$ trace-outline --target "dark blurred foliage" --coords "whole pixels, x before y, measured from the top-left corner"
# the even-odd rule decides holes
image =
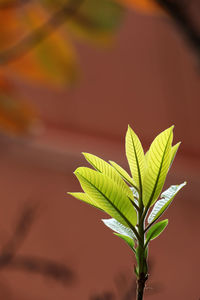
[[[164,20],[173,20],[175,27],[182,35],[194,54],[195,60],[195,65],[199,66],[200,58],[200,22],[199,18],[200,8],[200,2],[196,0],[100,0],[62,0],[58,1],[44,0],[36,1],[26,0],[0,0],[0,47],[0,130],[7,134],[22,135],[31,135],[38,132],[39,114],[36,107],[26,99],[19,94],[15,81],[16,76],[23,81],[28,81],[43,85],[54,87],[58,86],[63,87],[74,85],[78,77],[78,70],[77,55],[71,40],[71,36],[100,45],[108,45],[112,42],[114,34],[122,23],[124,12],[123,6],[128,5],[145,13],[155,14]]]
[[[21,135],[32,135],[37,130],[39,114],[36,108],[19,94],[16,83],[16,78],[24,82],[29,82],[53,88],[60,88],[73,86],[78,77],[78,70],[77,55],[72,40],[73,37],[92,43],[105,46],[109,45],[112,41],[115,33],[122,21],[124,13],[123,7],[114,0],[64,0],[57,1],[45,0],[37,1],[1,0],[0,3],[0,130],[8,134]]]
[[[191,48],[195,53],[198,59],[198,64],[200,64],[200,20],[199,16],[200,12],[200,2],[197,0],[156,0],[156,1],[172,18],[177,26],[177,27],[183,35],[185,39],[191,47]]]
[[[200,17],[199,19],[200,12],[200,1],[196,0],[121,0],[121,2],[126,3],[135,9],[139,9],[141,12],[153,15],[169,20],[169,16],[173,22],[174,22],[175,26],[184,37],[186,41],[194,52],[198,59],[198,64],[200,60]]]

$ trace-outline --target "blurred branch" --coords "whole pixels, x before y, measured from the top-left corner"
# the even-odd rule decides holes
[[[36,216],[37,208],[36,206],[27,206],[22,213],[11,238],[1,250],[0,253],[0,270],[8,268],[16,269],[26,271],[33,273],[37,273],[54,279],[65,284],[69,284],[75,280],[75,275],[73,271],[68,267],[60,263],[44,258],[34,256],[20,255],[17,254],[17,251],[27,236],[34,221]]]
[[[186,1],[177,1],[177,2],[173,0],[156,0],[157,3],[171,16],[182,32],[189,43],[190,44],[197,54],[200,61],[200,33],[192,22],[187,11]]]
[[[68,284],[74,281],[75,277],[74,272],[73,274],[72,270],[60,263],[49,260],[48,259],[31,256],[19,255],[18,255],[12,260],[11,260],[8,266],[10,268],[18,269],[23,271],[27,271],[32,273],[36,273],[40,274],[44,276],[50,277],[55,280],[62,282],[64,284]]]
[[[0,253],[0,269],[9,264],[12,260],[16,254],[17,251],[27,236],[30,230],[32,224],[35,218],[36,212],[36,206],[28,206],[24,208],[24,209],[17,224],[14,232],[12,236],[1,250]]]
[[[71,0],[69,4],[61,7],[58,11],[57,11],[48,19],[46,23],[43,24],[35,30],[25,37],[17,44],[14,46],[2,52],[0,52],[0,65],[3,65],[13,61],[17,59],[26,54],[40,43],[46,39],[49,35],[52,32],[62,25],[66,20],[66,18],[71,19],[69,18],[73,18],[76,14],[80,6],[84,0]]]

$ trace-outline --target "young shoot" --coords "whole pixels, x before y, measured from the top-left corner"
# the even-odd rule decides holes
[[[137,291],[136,300],[143,300],[145,284],[148,278],[148,251],[149,243],[163,232],[168,223],[167,219],[158,222],[159,219],[169,206],[177,193],[182,189],[186,182],[179,185],[173,185],[165,191],[161,193],[166,177],[179,147],[180,143],[172,146],[173,134],[173,126],[160,133],[154,140],[149,149],[145,154],[138,136],[134,132],[129,125],[126,135],[125,145],[126,151],[126,155],[130,169],[130,175],[121,167],[113,161],[106,162],[97,156],[87,153],[83,153],[84,157],[94,169],[83,167],[78,167],[74,173],[78,179],[84,192],[82,193],[68,193],[76,198],[85,202],[107,213],[111,218],[102,220],[105,225],[111,229],[114,233],[128,244],[134,253],[136,260],[135,272],[137,279]]]

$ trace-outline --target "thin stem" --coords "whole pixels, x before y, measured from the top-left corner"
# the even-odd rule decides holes
[[[138,231],[140,238],[140,240],[138,242],[138,246],[136,252],[137,252],[136,256],[138,265],[137,276],[138,277],[137,282],[137,296],[136,294],[137,300],[142,300],[143,298],[145,283],[148,277],[147,272],[147,263],[146,259],[145,244],[144,246],[145,240],[145,235],[144,222],[143,215],[144,211],[144,207],[142,199],[142,193],[140,193],[139,210],[138,219],[139,217],[138,227]]]
[[[147,279],[147,275],[143,273],[142,273],[139,278],[137,282],[137,300],[143,300],[143,296],[145,287],[145,283]]]
[[[141,241],[141,238],[134,226],[129,227],[131,228],[138,240],[138,243],[140,239]]]

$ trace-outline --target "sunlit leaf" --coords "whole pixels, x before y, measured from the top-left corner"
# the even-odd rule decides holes
[[[99,209],[101,209],[86,193],[79,193],[81,192],[72,193],[68,192],[68,194],[76,198],[77,199],[82,201]]]
[[[157,199],[161,191],[165,181],[169,168],[171,160],[171,147],[173,136],[173,126],[172,126],[161,133],[157,136],[151,145],[148,153],[147,162],[147,166],[144,179],[143,186],[143,202],[145,206],[153,204]]]
[[[133,194],[130,189],[129,187],[123,180],[118,173],[110,164],[106,162],[102,159],[92,154],[87,153],[83,153],[84,156],[87,161],[98,171],[104,174],[110,178],[126,193],[129,198],[133,200]]]
[[[176,195],[186,184],[186,182],[183,183],[179,185],[173,185],[164,192],[161,195],[161,199],[155,203],[155,204],[148,218],[148,223],[154,222],[156,220],[164,213],[173,200]]]
[[[142,184],[144,176],[145,161],[143,148],[139,139],[132,129],[131,129],[129,125],[126,136],[126,154],[129,165],[131,172],[133,178],[136,183],[136,185],[140,190],[141,192],[142,188]]]
[[[134,233],[129,227],[125,226],[116,220],[117,219],[112,218],[110,219],[102,219],[103,223],[112,230],[119,234],[121,234],[130,238],[133,239],[135,238],[135,234]]]
[[[149,241],[154,239],[160,235],[163,231],[167,225],[168,223],[168,219],[161,221],[153,225],[152,226],[148,231],[146,235],[146,243],[147,245]]]
[[[113,218],[111,219],[102,219],[103,223],[112,230],[116,232],[113,233],[122,239],[133,249],[135,243],[134,242],[135,236],[132,230],[129,228],[123,225]]]
[[[113,161],[109,161],[109,162],[115,169],[120,175],[129,185],[134,186],[135,186],[135,182],[134,181],[130,176],[123,168]]]
[[[145,171],[147,167],[147,163],[149,151],[148,150],[145,154]]]
[[[130,228],[136,225],[137,221],[137,216],[136,212],[127,196],[119,186],[107,176],[103,174],[85,167],[81,167],[76,170],[75,173],[84,191],[95,203],[98,206],[111,216],[124,225],[130,227]]]
[[[173,162],[179,147],[181,143],[180,141],[179,143],[178,143],[171,148],[171,155],[170,168]]]
[[[124,240],[131,248],[134,252],[135,252],[135,251],[134,247],[135,243],[133,239],[125,235],[120,234],[116,233],[114,233],[114,234]]]

